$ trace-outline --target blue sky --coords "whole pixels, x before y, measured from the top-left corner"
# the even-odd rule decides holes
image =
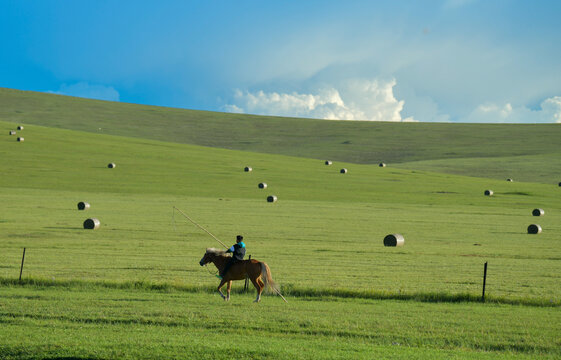
[[[117,101],[205,110],[355,120],[484,122],[532,123],[561,121],[561,1],[473,0],[409,1],[284,1],[280,2],[252,1],[31,1],[3,0],[0,4],[0,87],[48,92]]]

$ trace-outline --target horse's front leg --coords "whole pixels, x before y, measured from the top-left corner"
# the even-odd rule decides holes
[[[228,301],[230,300],[230,295],[232,283],[232,281],[228,281],[227,288],[227,295],[225,300]]]
[[[222,279],[217,289],[219,293],[224,300],[227,300],[226,296],[222,293],[221,289],[224,285],[226,282],[223,280]],[[229,288],[228,290],[228,296],[229,294]]]

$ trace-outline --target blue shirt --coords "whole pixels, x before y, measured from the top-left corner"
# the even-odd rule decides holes
[[[230,249],[229,249],[225,252],[230,253],[230,251],[233,255],[232,254],[233,259],[239,260],[239,261],[243,260],[246,251],[245,244],[242,242],[234,244]]]

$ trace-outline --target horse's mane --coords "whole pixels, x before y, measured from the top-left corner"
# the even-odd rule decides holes
[[[222,256],[227,256],[224,250],[215,248],[207,248],[206,251],[206,253],[215,254],[213,255]]]

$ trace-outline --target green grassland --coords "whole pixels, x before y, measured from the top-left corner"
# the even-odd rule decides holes
[[[402,167],[412,170],[426,170],[499,179],[512,178],[521,181],[539,182],[552,184],[561,181],[561,124],[526,125],[502,124],[470,124],[400,123],[336,121],[258,116],[178,109],[94,100],[0,88],[0,120],[122,136],[275,154],[321,159],[325,158],[344,162],[370,164],[385,162],[392,165],[406,163]],[[513,164],[504,164],[503,157],[516,157]]]
[[[147,125],[131,120],[142,111],[152,109],[164,119],[166,110],[175,128],[205,123],[172,117],[189,111],[70,99],[75,116],[91,113],[91,117],[72,121],[66,109],[53,107],[50,117],[39,111],[36,117],[48,127],[32,125],[33,109],[43,108],[29,100],[28,114],[24,103],[9,106],[24,109],[20,118],[0,122],[0,156],[4,159],[0,187],[0,358],[261,358],[266,359],[421,358],[528,358],[561,356],[560,318],[561,296],[561,187],[551,181],[556,170],[537,171],[535,182],[506,182],[503,173],[494,180],[495,161],[487,163],[473,177],[450,174],[465,171],[455,154],[433,158],[457,167],[449,173],[438,172],[440,164],[421,164],[418,169],[405,166],[415,158],[404,156],[401,167],[335,161],[331,167],[322,164],[327,144],[319,145],[317,156],[286,143],[279,155],[226,149],[222,142],[206,148],[189,139],[212,139],[207,127],[176,132],[191,137],[162,139],[144,133]],[[213,239],[172,210],[175,205],[228,244],[239,233],[244,234],[251,257],[267,262],[289,303],[267,295],[260,304],[252,304],[254,293],[241,293],[242,282],[235,285],[231,303],[225,303],[213,292],[218,280],[197,264],[207,247],[219,246]],[[518,154],[504,145],[500,153],[511,166],[515,181],[537,170],[517,158],[533,157],[533,164],[555,160],[553,144],[545,154],[531,151],[543,138],[528,130],[533,137]],[[385,234],[403,233],[407,246],[388,249],[381,244]],[[480,304],[483,263],[488,261],[487,304]],[[269,120],[279,125],[281,120],[228,114],[256,126]],[[82,230],[82,221],[92,216],[102,221],[99,231]],[[102,120],[121,137],[85,128]],[[22,96],[49,103],[64,97],[23,92]],[[538,235],[525,234],[527,225],[539,222],[544,232]],[[23,246],[27,248],[22,284],[17,281]],[[120,111],[112,115],[81,107],[89,104]],[[448,143],[432,143],[431,154],[445,154]],[[229,118],[207,113],[218,129]],[[25,118],[25,129],[13,137],[7,134]],[[545,217],[531,217],[531,210],[538,207],[545,209]],[[90,210],[77,211],[78,201],[90,202]],[[264,201],[270,193],[279,196],[277,204]],[[374,136],[363,128],[353,132],[357,136]],[[237,123],[237,132],[245,133],[249,124]],[[311,130],[302,136],[313,147]],[[376,150],[355,150],[358,154],[376,154]],[[483,196],[484,189],[493,189],[495,196]],[[261,181],[270,185],[264,190],[256,187]],[[298,127],[284,130],[298,136]],[[253,172],[243,172],[243,166],[253,166]],[[425,139],[414,146],[431,146]],[[107,169],[109,161],[117,164],[116,169]],[[342,122],[323,122],[328,128]],[[338,173],[345,166],[347,174]]]
[[[183,269],[200,275],[198,262],[205,247],[219,245],[172,210],[173,205],[184,210],[225,241],[232,241],[236,233],[245,233],[252,255],[268,262],[283,284],[300,287],[359,289],[369,288],[395,292],[452,291],[478,291],[483,261],[490,260],[496,286],[489,289],[492,295],[525,297],[544,296],[556,300],[561,293],[555,286],[561,252],[558,235],[561,230],[559,188],[553,185],[513,182],[386,168],[369,165],[337,164],[326,166],[321,161],[108,136],[30,126],[24,130],[27,140],[17,143],[13,136],[3,136],[1,151],[8,159],[0,186],[5,205],[2,215],[6,250],[10,265],[0,271],[3,276],[16,273],[21,247],[29,246],[27,275],[61,278],[141,279],[163,281],[192,281],[184,278]],[[380,245],[385,234],[400,232],[407,238],[407,247],[389,250]],[[538,220],[545,231],[537,237],[526,234],[526,227],[537,220],[530,213],[536,207],[544,208],[547,215]],[[97,216],[102,222],[102,232],[84,232],[80,227],[87,216]],[[78,201],[88,201],[93,207],[86,213],[75,210]],[[279,196],[278,204],[264,201],[269,193]],[[484,196],[483,191],[489,188],[495,191],[493,198]],[[268,182],[268,189],[257,189],[258,182]],[[251,165],[255,171],[248,173],[243,171],[244,165]],[[105,167],[110,161],[118,164],[114,170]],[[339,174],[342,166],[349,168],[349,174]],[[34,265],[33,256],[45,258]]]
[[[423,170],[456,174],[468,176],[492,178],[505,179],[511,178],[515,181],[523,181],[547,183],[554,183],[558,180],[561,180],[561,154],[557,153],[546,153],[537,155],[513,156],[489,157],[464,158],[460,160],[456,159],[443,159],[407,162],[391,165],[397,168]]]

